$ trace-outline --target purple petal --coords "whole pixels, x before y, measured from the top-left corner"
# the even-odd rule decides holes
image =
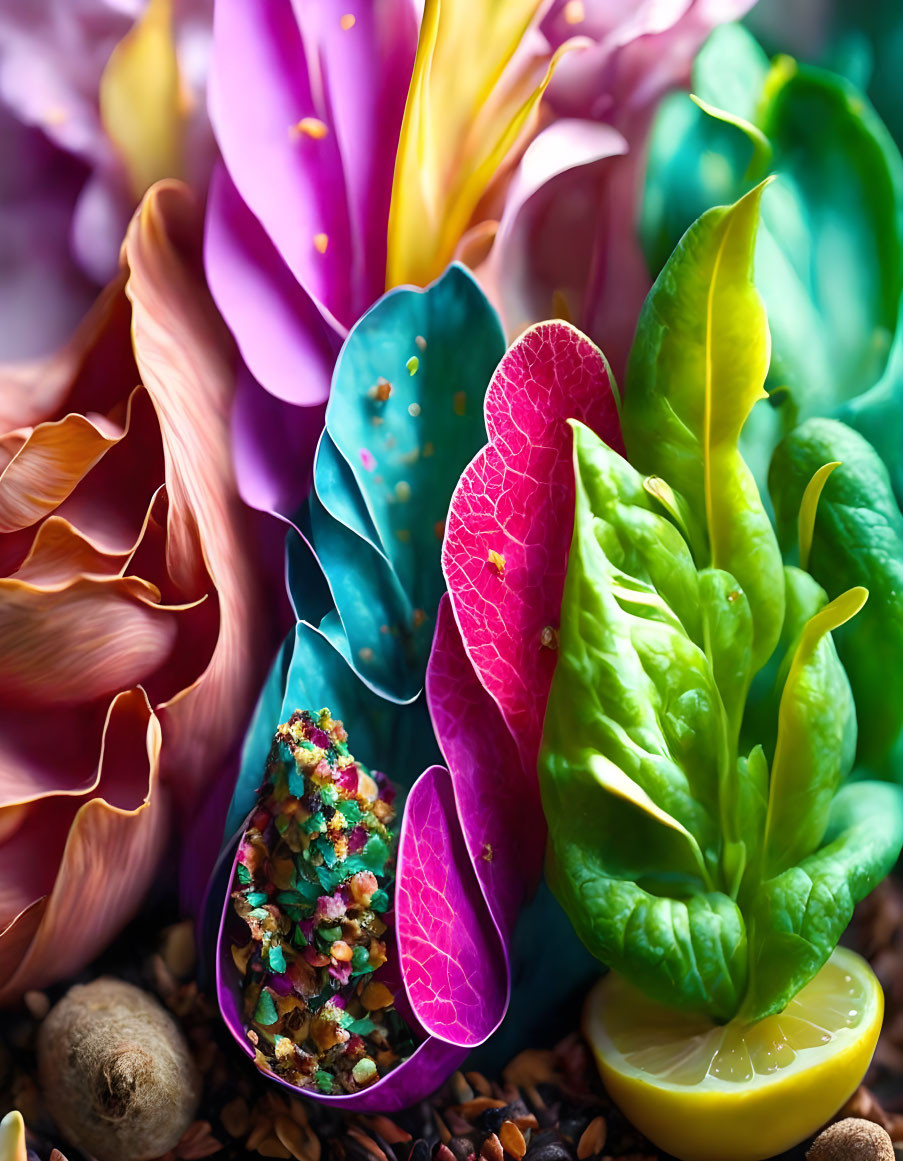
[[[267,232],[290,271],[337,329],[347,328],[357,318],[347,275],[353,261],[351,234],[338,141],[329,116],[311,87],[308,60],[290,0],[246,0],[216,5],[209,99],[211,119],[227,168],[242,198]],[[315,125],[322,125],[326,133],[310,132]]]
[[[473,866],[487,903],[506,943],[510,940],[525,895],[533,890],[541,877],[546,838],[546,827],[535,774],[525,772],[516,746],[496,704],[478,680],[467,657],[447,594],[440,604],[434,641],[426,676],[426,692],[435,732],[451,773],[461,825]]]
[[[321,72],[323,105],[328,108],[342,161],[355,260],[349,275],[352,281],[352,301],[360,314],[385,290],[387,225],[398,139],[416,50],[419,22],[411,0],[349,0],[341,6],[342,20],[335,6],[293,0],[302,38],[318,61]]]
[[[307,407],[293,406],[266,392],[245,367],[239,367],[232,417],[233,457],[239,493],[246,504],[256,509],[289,517],[295,513],[309,491],[314,453],[324,423],[325,403]]]
[[[400,836],[395,898],[397,943],[405,989],[415,1016],[427,1032],[460,1046],[474,1047],[488,1038],[501,1022],[507,1008],[510,986],[507,950],[490,915],[470,863],[457,814],[451,778],[447,770],[436,765],[424,772],[414,785],[406,801]]]
[[[560,314],[562,300],[570,306],[576,299],[581,305],[591,268],[595,219],[599,208],[595,201],[586,198],[590,221],[581,213],[575,227],[574,202],[586,188],[595,192],[597,175],[604,179],[612,166],[599,163],[627,152],[625,139],[610,126],[582,120],[561,120],[542,132],[528,147],[509,188],[497,236],[488,263],[479,273],[493,298],[500,304],[508,332],[516,334],[535,321]],[[577,322],[578,308],[572,307],[569,317]]]
[[[248,369],[269,393],[286,402],[306,406],[321,404],[328,398],[331,373],[340,341],[338,334],[326,325],[318,309],[287,268],[260,225],[241,198],[224,167],[219,164],[211,182],[205,229],[205,266],[210,287],[218,307],[234,335]]]
[[[567,0],[555,0],[543,20],[542,29],[554,47],[575,34],[589,36],[595,43],[584,51],[571,53],[562,62],[545,98],[559,116],[605,120],[633,138],[637,121],[642,121],[662,95],[673,87],[687,85],[693,58],[712,29],[725,21],[739,18],[753,6],[754,0],[636,0],[584,0],[584,19],[575,25],[567,20]]]
[[[17,121],[0,105],[0,154],[8,160],[0,175],[0,362],[34,358],[56,350],[68,339],[96,296],[96,290],[77,268],[70,253],[69,236],[71,217],[86,174],[83,164],[61,152],[38,131]]]

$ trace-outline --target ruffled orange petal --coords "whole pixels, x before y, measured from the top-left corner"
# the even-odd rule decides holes
[[[198,250],[199,211],[186,187],[166,181],[151,189],[130,225],[122,253],[130,271],[126,290],[133,306],[132,333],[141,378],[156,407],[163,438],[169,511],[167,529],[167,562],[170,573],[185,592],[204,591],[212,581],[218,593],[220,616],[219,636],[207,669],[190,687],[159,708],[166,741],[164,755],[165,769],[178,774],[180,792],[190,795],[216,767],[236,737],[236,724],[247,715],[266,664],[270,644],[265,619],[271,611],[263,607],[248,527],[249,513],[238,497],[230,454],[229,418],[234,388],[234,358],[230,341],[205,286]]]
[[[0,534],[17,530],[33,524],[54,510],[70,494],[81,479],[128,431],[131,412],[131,396],[123,423],[110,416],[70,414],[59,420],[42,423],[31,430],[0,476]]]
[[[13,578],[0,579],[0,700],[4,705],[63,706],[84,703],[131,686],[160,666],[170,653],[177,632],[173,606],[159,606],[160,591],[136,577],[100,577],[82,576],[56,587],[41,587]]]
[[[168,812],[165,793],[157,784],[162,730],[141,688],[118,694],[109,709],[99,766],[98,795],[81,804],[71,821],[55,880],[45,902],[27,949],[21,949],[24,914],[0,935],[0,965],[6,966],[8,941],[19,957],[13,971],[0,985],[0,1003],[8,1003],[29,988],[42,988],[54,979],[74,973],[92,959],[138,908],[161,858],[166,841]],[[53,818],[45,842],[41,829],[43,812],[56,816],[60,799],[35,804],[31,842],[52,865],[55,833],[61,819]],[[35,882],[5,851],[0,867],[0,893],[10,895],[9,879]],[[62,800],[69,810],[76,809],[73,800]]]

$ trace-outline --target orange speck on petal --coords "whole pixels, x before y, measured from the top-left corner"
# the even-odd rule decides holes
[[[321,140],[328,135],[328,127],[323,121],[315,117],[305,117],[300,120],[291,128],[294,134],[306,136],[316,140]]]
[[[504,555],[491,548],[487,555],[487,560],[489,564],[495,568],[500,576],[504,574],[506,564]]]
[[[317,233],[313,238],[315,249],[321,254],[325,254],[330,239],[326,233]]]
[[[355,16],[349,13],[343,15],[340,20],[340,26],[343,31],[347,31],[354,27],[356,20]]]
[[[566,23],[573,25],[583,22],[585,18],[585,10],[582,0],[568,0],[563,9],[563,17]]]

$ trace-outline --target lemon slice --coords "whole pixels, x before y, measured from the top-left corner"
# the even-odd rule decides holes
[[[725,1025],[673,1011],[647,998],[614,972],[601,980],[588,997],[584,1013],[584,1032],[593,1050],[609,1094],[638,1129],[662,1149],[685,1161],[763,1161],[801,1142],[831,1118],[855,1090],[867,1070],[881,1029],[884,1001],[880,985],[867,963],[853,952],[839,947],[820,971],[779,1014],[748,1025],[737,1019]]]

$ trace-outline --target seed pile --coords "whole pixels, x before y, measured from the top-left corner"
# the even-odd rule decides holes
[[[317,713],[297,710],[276,732],[258,802],[240,844],[232,893],[233,910],[246,926],[249,939],[232,944],[233,961],[243,977],[243,998],[246,1024],[258,1067],[297,1085],[332,1094],[362,1090],[389,1071],[413,1048],[411,1035],[395,1008],[393,991],[375,975],[387,960],[385,935],[394,850],[394,788],[383,773],[369,771],[350,754],[344,726],[325,709]]]

